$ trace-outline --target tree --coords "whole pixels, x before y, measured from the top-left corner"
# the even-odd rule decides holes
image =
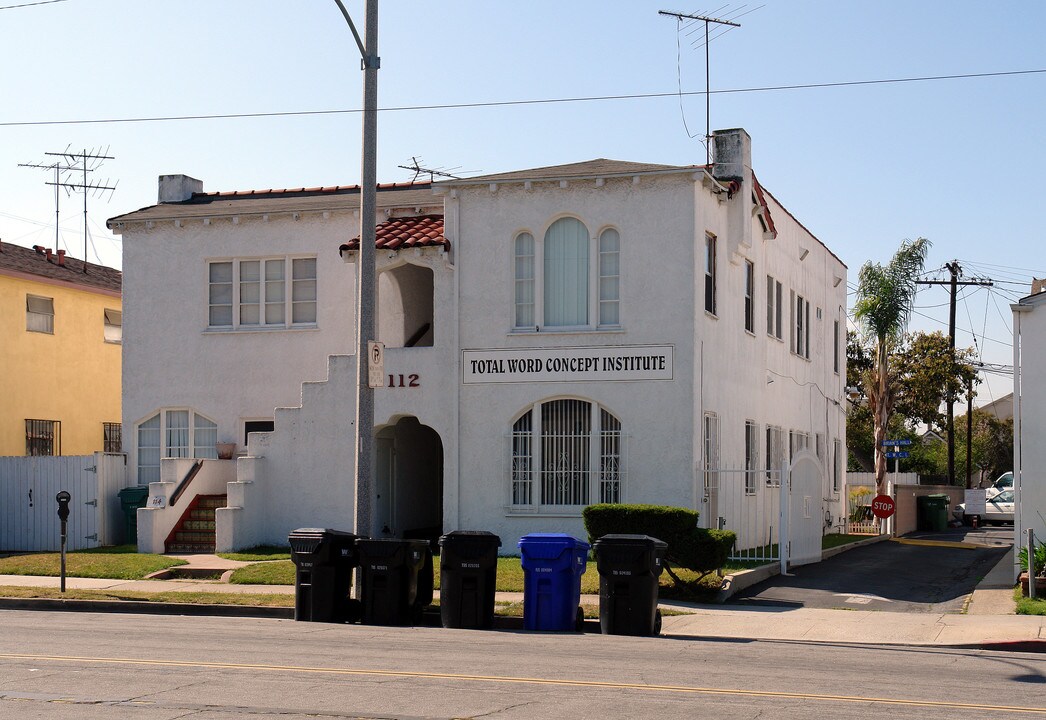
[[[900,342],[907,327],[913,306],[918,276],[921,274],[931,242],[924,238],[905,240],[886,267],[869,261],[859,270],[857,298],[854,308],[854,318],[867,337],[875,339],[874,366],[864,377],[864,384],[873,421],[874,439],[874,459],[877,493],[882,493],[885,487],[886,465],[885,449],[883,445],[896,394],[896,380],[891,377],[888,360],[891,348]]]
[[[919,332],[906,336],[903,345],[891,358],[892,371],[901,388],[893,408],[906,419],[906,423],[914,430],[921,424],[940,434],[946,431],[947,419],[941,408],[949,399],[956,402],[980,382],[973,364],[977,353],[971,348],[952,350],[949,338],[940,331],[931,333]]]

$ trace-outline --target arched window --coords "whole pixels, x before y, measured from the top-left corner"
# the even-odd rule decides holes
[[[517,419],[512,426],[512,456],[511,505],[517,508],[540,508],[561,509],[565,506],[582,506],[597,502],[620,502],[623,479],[623,439],[620,421],[607,410],[584,400],[572,399],[557,399],[536,404]]]
[[[189,409],[163,409],[137,425],[136,434],[139,485],[160,481],[160,461],[161,457],[186,458],[217,458],[217,423]]]
[[[620,326],[619,307],[620,247],[620,239],[618,231],[609,227],[600,234],[599,243],[599,326]]]
[[[544,244],[543,280],[544,324],[549,327],[562,327],[583,326],[589,323],[588,309],[589,293],[589,253],[590,237],[585,225],[575,218],[565,217],[554,222],[545,233]]]

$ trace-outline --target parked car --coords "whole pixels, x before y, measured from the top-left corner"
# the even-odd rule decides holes
[[[961,503],[955,506],[953,513],[956,518],[962,521],[964,525],[971,525],[974,517],[977,517],[979,524],[1014,523],[1014,494],[1012,488],[1001,491],[995,495],[986,498],[984,515],[967,515],[965,503]]]
[[[990,486],[986,490],[986,497],[993,497],[1003,491],[1013,489],[1013,475],[1012,471],[1003,474]]]

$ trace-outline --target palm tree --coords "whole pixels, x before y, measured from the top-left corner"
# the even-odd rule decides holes
[[[875,363],[864,379],[869,405],[873,416],[876,489],[880,495],[884,490],[886,470],[884,440],[895,397],[895,382],[890,376],[887,359],[892,348],[900,342],[906,330],[913,307],[918,277],[922,272],[931,242],[923,237],[912,241],[906,239],[886,267],[869,261],[859,270],[857,298],[854,308],[854,318],[867,337],[875,339]]]

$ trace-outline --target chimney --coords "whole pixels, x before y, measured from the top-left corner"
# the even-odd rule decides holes
[[[52,249],[47,247],[46,252],[46,258],[47,262],[52,262]]]
[[[66,252],[64,249],[60,249],[57,251],[58,261],[58,265],[64,267],[65,265],[65,258]]]
[[[1038,294],[1046,290],[1046,279],[1042,279],[1032,278],[1031,294],[1034,295]]]
[[[177,203],[189,200],[194,193],[200,193],[204,190],[202,181],[182,174],[160,175],[158,181],[158,203]]]
[[[35,245],[31,248],[39,255],[41,255],[45,254],[45,250],[43,246],[41,245]]]
[[[751,166],[751,139],[748,133],[742,128],[713,131],[713,164],[712,173],[714,178],[720,181],[736,180],[743,184],[750,180]]]

